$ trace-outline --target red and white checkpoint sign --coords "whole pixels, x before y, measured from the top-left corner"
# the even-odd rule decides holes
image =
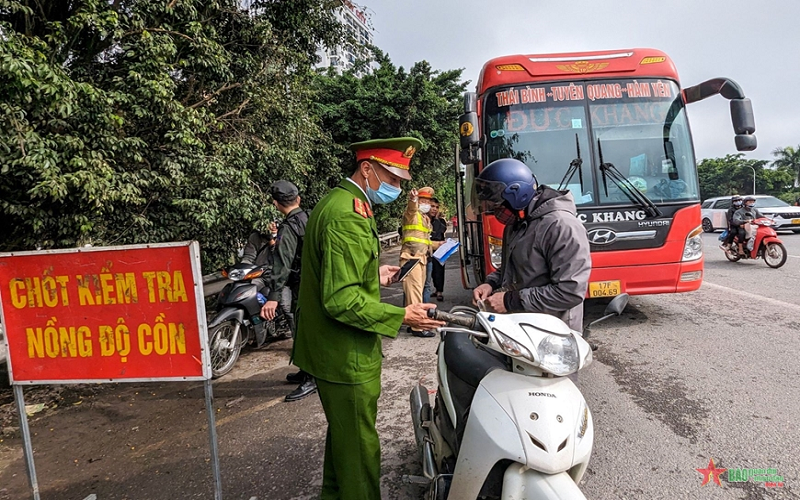
[[[9,371],[13,383],[115,382],[153,380],[204,380],[210,377],[198,244],[194,242],[0,254],[0,303],[8,350]]]

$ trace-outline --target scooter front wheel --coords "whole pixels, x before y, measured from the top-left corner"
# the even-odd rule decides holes
[[[767,244],[763,256],[767,265],[772,268],[779,268],[784,265],[787,259],[787,251],[782,243],[773,242]]]
[[[233,367],[239,356],[242,345],[239,341],[241,333],[241,324],[235,320],[228,320],[212,328],[209,332],[209,343],[211,362],[212,378],[218,378],[228,373]]]

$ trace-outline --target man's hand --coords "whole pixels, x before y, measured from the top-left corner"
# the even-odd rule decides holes
[[[276,317],[276,313],[278,305],[278,301],[267,301],[262,307],[260,314],[260,317],[266,320],[271,321]]]
[[[431,330],[445,325],[445,322],[435,320],[427,317],[427,311],[430,309],[435,309],[437,305],[426,303],[417,303],[409,305],[405,309],[405,316],[403,322],[405,324],[416,330]]]
[[[414,188],[412,188],[409,192],[409,200],[413,202],[416,202],[418,198],[418,190]]]
[[[484,303],[488,310],[492,312],[503,313],[508,312],[504,305],[504,300],[505,292],[501,292],[490,296],[486,299]]]
[[[379,268],[380,284],[383,286],[388,286],[395,282],[394,279],[395,275],[401,270],[399,266],[384,265]]]
[[[486,283],[479,286],[473,290],[473,304],[476,305],[481,301],[487,298],[492,294],[493,290],[492,286]]]

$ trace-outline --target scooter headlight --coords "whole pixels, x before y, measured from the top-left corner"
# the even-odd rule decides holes
[[[246,273],[245,270],[241,269],[232,269],[228,274],[228,278],[234,281],[238,281],[243,279]]]
[[[577,371],[579,367],[579,353],[577,343],[575,339],[572,335],[566,336],[546,335],[540,342],[537,347],[541,368],[557,376],[565,376]]]
[[[520,344],[496,329],[493,329],[499,344],[502,348],[509,356],[525,358],[533,362],[534,358],[530,350]]]

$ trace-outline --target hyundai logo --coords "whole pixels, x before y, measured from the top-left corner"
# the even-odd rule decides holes
[[[610,244],[616,240],[617,236],[613,230],[609,229],[602,229],[593,229],[588,232],[588,237],[591,244],[596,245],[605,245]]]

